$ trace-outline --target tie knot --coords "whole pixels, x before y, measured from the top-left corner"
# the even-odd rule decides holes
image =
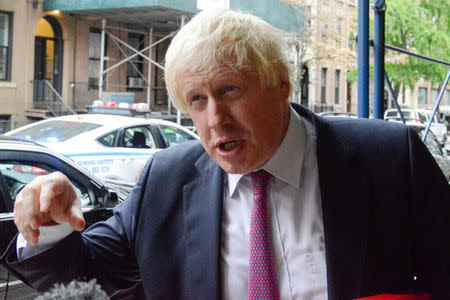
[[[265,189],[271,177],[271,174],[266,171],[262,169],[259,170],[251,173],[250,174],[250,175],[252,179],[254,190],[259,189]]]

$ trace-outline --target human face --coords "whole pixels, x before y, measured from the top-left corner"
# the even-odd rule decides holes
[[[212,72],[206,73],[186,67],[178,74],[178,81],[182,96],[205,149],[212,159],[228,173],[246,174],[264,165],[277,150],[286,132],[289,121],[289,105],[287,101],[289,93],[289,84],[287,79],[274,88],[268,88],[263,86],[257,73],[253,71],[233,71],[225,67],[218,67]]]

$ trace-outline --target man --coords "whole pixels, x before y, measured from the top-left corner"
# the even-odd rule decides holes
[[[201,137],[201,142],[191,142],[159,152],[150,159],[129,198],[115,208],[113,217],[80,233],[84,226],[81,210],[70,184],[62,174],[57,173],[36,179],[20,193],[15,203],[15,221],[22,235],[13,241],[1,261],[19,277],[39,290],[44,290],[55,282],[79,277],[96,278],[109,295],[140,285],[147,299],[243,299],[351,299],[380,294],[432,294],[434,299],[450,299],[450,213],[448,184],[430,154],[413,131],[402,125],[370,120],[322,119],[301,106],[288,104],[290,89],[289,57],[283,34],[257,17],[229,10],[202,11],[177,33],[167,51],[165,76],[169,94],[177,106],[188,111]],[[58,227],[67,233],[50,234],[53,240],[49,242],[41,235]]]

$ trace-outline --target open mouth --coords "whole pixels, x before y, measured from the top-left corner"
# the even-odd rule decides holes
[[[222,143],[220,145],[220,149],[226,151],[231,151],[240,145],[238,141],[228,141],[230,142]]]

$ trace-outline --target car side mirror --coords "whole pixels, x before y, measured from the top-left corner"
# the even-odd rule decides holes
[[[117,205],[118,203],[118,194],[114,191],[113,191],[106,188],[102,191],[102,195],[99,198],[99,202],[100,206],[105,207],[113,207]]]

